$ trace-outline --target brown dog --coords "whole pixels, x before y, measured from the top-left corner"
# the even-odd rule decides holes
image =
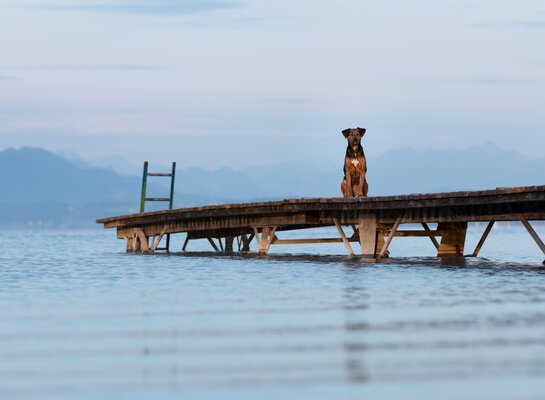
[[[347,139],[348,144],[344,162],[344,177],[341,186],[341,191],[344,197],[358,197],[367,196],[368,190],[368,185],[365,177],[367,170],[366,159],[361,144],[361,140],[366,132],[366,129],[360,127],[352,129],[346,129],[342,131],[343,136]]]

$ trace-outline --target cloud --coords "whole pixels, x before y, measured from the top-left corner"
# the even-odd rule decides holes
[[[15,70],[31,70],[29,71],[54,70],[79,71],[84,71],[88,70],[99,71],[103,70],[106,71],[141,71],[145,72],[147,71],[152,72],[161,70],[162,68],[154,65],[136,64],[98,64],[96,65],[37,65],[33,66],[29,65],[14,65],[7,67],[0,67],[0,70],[4,69]],[[16,77],[4,76],[0,76],[0,81],[3,77],[6,80],[13,80],[17,79]]]
[[[533,85],[541,83],[537,80],[525,79],[505,79],[501,78],[497,79],[493,78],[483,78],[481,79],[470,79],[453,81],[454,83],[458,83],[476,85]]]
[[[93,3],[74,5],[64,5],[52,6],[53,9],[67,11],[102,13],[129,14],[136,14],[160,16],[167,16],[191,14],[238,8],[244,5],[238,1],[226,0],[133,0],[128,2],[107,4],[101,3],[91,4]]]
[[[521,27],[531,29],[545,29],[545,20],[529,20],[525,21],[517,21],[513,22],[514,26]]]
[[[473,28],[488,29],[499,29],[512,28],[535,29],[545,29],[545,20],[519,20],[506,23],[478,22],[465,24],[468,26]]]
[[[64,67],[67,69],[72,69],[95,70],[102,70],[117,71],[115,70],[124,71],[157,71],[161,69],[160,67],[149,65],[123,64],[121,65],[92,65],[82,66]]]
[[[277,104],[300,105],[309,103],[309,100],[305,98],[270,98],[272,99],[267,99],[263,102],[266,102],[264,103]]]
[[[497,28],[501,26],[499,24],[491,23],[480,22],[477,22],[473,23],[467,23],[466,26],[474,28],[480,28],[484,29]]]
[[[20,78],[18,78],[14,76],[1,76],[0,74],[0,81],[15,81],[19,79]]]

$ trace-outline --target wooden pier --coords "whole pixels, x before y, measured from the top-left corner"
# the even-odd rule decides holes
[[[495,223],[501,221],[520,221],[540,248],[545,254],[545,246],[529,221],[545,220],[545,186],[526,187],[498,188],[494,190],[354,198],[306,198],[267,202],[214,205],[120,216],[96,220],[107,228],[117,228],[117,238],[126,240],[126,252],[154,253],[165,235],[169,234],[186,233],[185,242],[181,250],[186,251],[189,241],[197,239],[207,239],[214,251],[227,253],[237,251],[241,252],[256,251],[263,255],[267,254],[272,245],[322,243],[344,243],[349,254],[375,259],[389,256],[389,247],[395,237],[429,237],[439,257],[454,257],[466,255],[465,249],[466,234],[469,223],[483,222],[488,223],[477,246],[468,256],[477,256]],[[336,226],[339,237],[298,239],[281,239],[281,232],[328,226]],[[422,229],[401,229],[405,224],[416,224]]]

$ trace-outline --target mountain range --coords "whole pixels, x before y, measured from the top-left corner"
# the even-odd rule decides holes
[[[135,170],[133,176],[122,175],[111,168],[99,167],[77,159],[69,159],[40,149],[23,147],[19,149],[8,149],[0,152],[0,168],[4,172],[0,192],[0,225],[6,227],[73,228],[94,226],[95,218],[138,212],[141,184],[141,169]],[[536,185],[545,184],[545,157],[531,159],[517,152],[505,151],[491,142],[483,145],[457,150],[431,150],[423,151],[407,148],[390,151],[378,157],[368,159],[369,196],[380,195],[487,189],[498,187]],[[200,168],[179,168],[176,173],[175,207],[247,201],[258,201],[298,197],[338,197],[342,171],[342,156],[339,165],[325,162],[307,161],[289,162],[265,166],[254,166],[238,170],[225,167],[212,172]],[[147,196],[168,197],[168,178],[150,178]]]

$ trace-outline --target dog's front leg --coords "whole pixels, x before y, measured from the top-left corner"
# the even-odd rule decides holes
[[[352,183],[351,175],[349,172],[346,176],[347,190],[347,196],[345,197],[353,197],[354,195],[354,193]]]
[[[360,197],[365,195],[364,185],[365,181],[365,172],[361,172],[363,173],[360,173],[360,178],[357,187],[358,191],[357,196]]]

